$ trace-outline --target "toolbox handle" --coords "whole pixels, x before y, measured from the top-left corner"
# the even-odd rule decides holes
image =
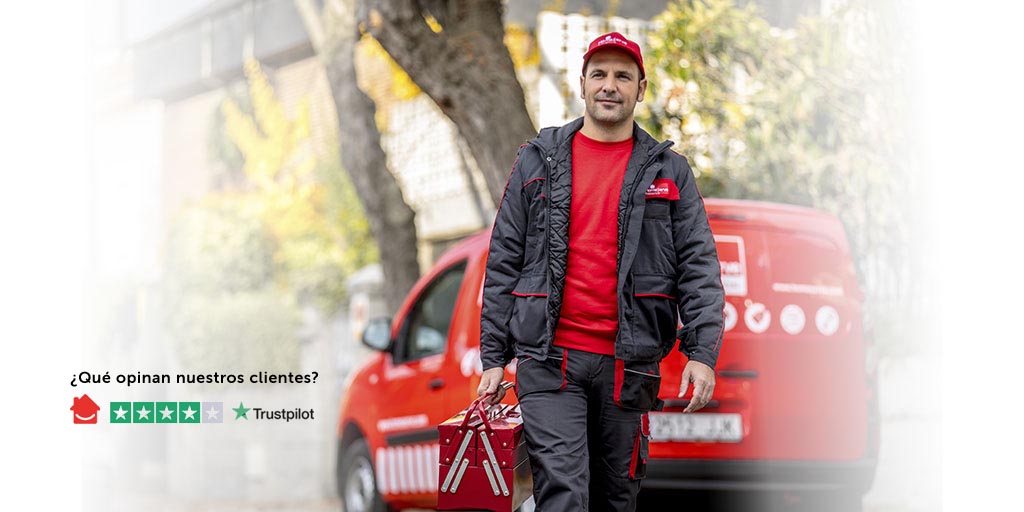
[[[495,393],[486,393],[473,401],[469,407],[460,428],[466,428],[474,413],[482,420],[484,427],[487,431],[492,431],[489,420],[488,407],[484,405],[484,400]],[[498,386],[506,390],[513,387],[512,382],[504,381]]]
[[[464,432],[467,437],[471,435],[469,425],[470,421],[475,414],[481,418],[489,432],[490,427],[486,412],[481,412],[483,408],[483,400],[491,394],[485,394],[472,401],[468,407],[461,423],[457,429],[458,432]],[[451,472],[453,475],[457,466],[458,466],[461,455],[464,451],[464,448],[459,448],[458,443],[452,442],[444,455],[444,460],[451,459],[452,467]]]

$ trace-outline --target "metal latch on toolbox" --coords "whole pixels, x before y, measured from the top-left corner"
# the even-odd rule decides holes
[[[473,435],[475,431],[471,429],[467,429],[466,434],[459,449],[456,454],[449,471],[441,488],[441,492],[446,492],[449,486],[452,485],[451,492],[455,492],[458,482],[468,463],[468,458],[463,458]],[[453,477],[454,477],[458,469],[458,477],[452,486]]]
[[[504,480],[501,476],[499,468],[495,454],[489,440],[488,433],[494,436],[494,431],[484,431],[480,437],[480,439],[485,448],[491,466],[497,474],[497,480],[505,497],[510,495],[509,490]],[[487,461],[484,461],[485,467],[486,470]],[[494,495],[497,495],[496,490]]]

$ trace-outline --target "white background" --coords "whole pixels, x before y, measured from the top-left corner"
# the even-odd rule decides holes
[[[2,343],[3,443],[5,508],[31,510],[80,510],[81,492],[81,442],[87,440],[69,419],[72,391],[68,383],[80,357],[82,334],[83,270],[88,242],[88,133],[90,53],[86,3],[58,2],[12,2],[5,5],[0,20],[0,138],[2,174],[0,181],[0,307],[0,339]]]
[[[917,9],[920,19],[919,54],[925,59],[920,84],[927,107],[921,125],[927,137],[927,173],[934,176],[929,231],[933,244],[934,264],[931,275],[940,282],[941,309],[936,319],[943,350],[943,497],[944,511],[1019,510],[1021,506],[1021,461],[1024,456],[1024,430],[1021,393],[1024,375],[1021,326],[1023,322],[1021,232],[1024,173],[1020,153],[1024,143],[1021,54],[1024,44],[1021,7],[1016,2],[921,2]]]

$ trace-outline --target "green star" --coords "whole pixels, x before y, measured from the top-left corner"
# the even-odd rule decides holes
[[[240,402],[239,407],[231,409],[236,412],[236,420],[240,418],[247,419],[247,412],[252,408],[246,408],[242,402]]]

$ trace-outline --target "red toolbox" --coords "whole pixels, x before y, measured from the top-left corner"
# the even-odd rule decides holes
[[[518,406],[497,404],[489,408],[483,405],[483,398],[476,400],[467,408],[438,426],[440,441],[438,484],[438,510],[481,510],[512,512],[532,495],[532,474],[523,436],[523,421]]]

